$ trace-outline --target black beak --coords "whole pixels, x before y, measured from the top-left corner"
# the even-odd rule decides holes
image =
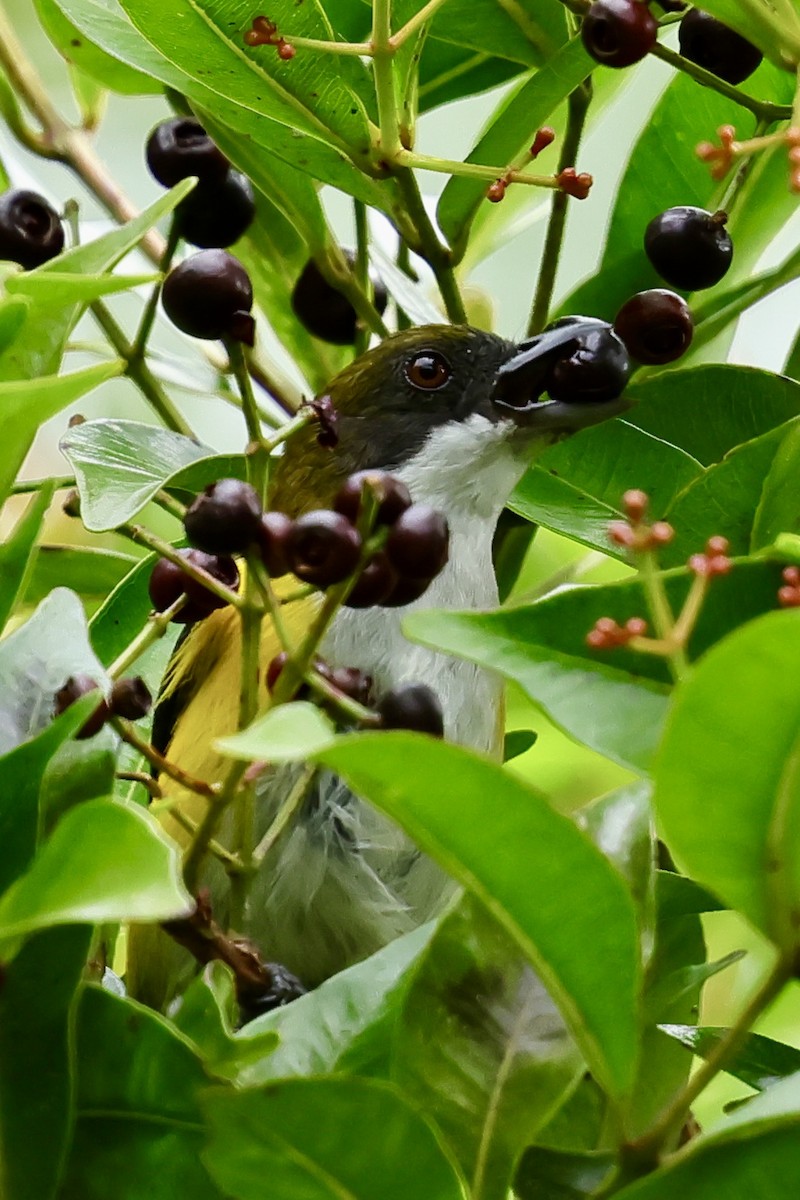
[[[623,395],[630,369],[627,353],[608,323],[592,318],[571,318],[518,345],[508,359],[498,368],[490,401],[497,415],[513,419],[518,425],[531,431],[574,432],[622,413],[632,405]],[[612,338],[616,361],[614,371],[582,371],[586,386],[562,390],[561,398],[555,399],[546,394],[551,383],[555,364],[586,352],[599,339],[607,343]]]

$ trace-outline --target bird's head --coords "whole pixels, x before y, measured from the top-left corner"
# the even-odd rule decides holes
[[[346,367],[326,389],[338,416],[338,446],[332,451],[318,445],[316,426],[308,425],[292,441],[276,470],[272,505],[294,516],[310,508],[326,507],[347,476],[364,468],[383,468],[400,476],[407,484],[415,501],[434,505],[449,515],[458,512],[496,518],[525,468],[538,453],[561,438],[623,412],[629,405],[619,394],[608,399],[608,389],[585,389],[572,400],[544,395],[544,383],[555,357],[567,358],[576,345],[576,326],[567,323],[517,345],[497,336],[467,326],[431,325],[396,333]],[[581,330],[602,324],[586,319]]]

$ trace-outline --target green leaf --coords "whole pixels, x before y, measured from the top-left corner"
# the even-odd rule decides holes
[[[524,961],[516,944],[469,894],[444,919],[423,954],[405,995],[394,1041],[392,1078],[436,1121],[456,1155],[475,1200],[505,1200],[520,1155],[542,1125],[546,1123],[583,1067],[575,1046],[544,987]]]
[[[719,461],[736,446],[754,439],[800,414],[800,384],[779,375],[749,367],[716,364],[665,373],[640,381],[635,378],[630,385],[628,394],[635,404],[626,421],[680,448],[706,466]]]
[[[0,545],[0,633],[14,611],[17,602],[26,592],[34,569],[37,557],[36,541],[45,515],[53,496],[53,484],[46,484],[29,502],[26,509],[8,539]]]
[[[55,586],[62,585],[84,597],[105,597],[136,564],[139,560],[132,555],[91,546],[53,545],[39,545],[24,594],[26,604],[39,603]]]
[[[452,0],[446,10],[436,14],[431,27],[432,37],[528,65],[532,65],[548,58],[565,38],[566,26],[559,10],[550,5],[542,5],[540,0],[521,0],[513,6],[497,4],[495,0]]]
[[[34,303],[52,307],[59,307],[75,303],[90,302],[105,295],[113,294],[152,283],[161,277],[154,273],[135,275],[87,274],[52,271],[46,274],[28,271],[6,277],[5,288],[10,295],[29,297]]]
[[[254,1031],[252,1021],[239,1031],[234,1032],[238,1009],[232,972],[220,962],[210,962],[201,974],[193,980],[181,998],[180,1005],[174,1019],[175,1026],[196,1048],[208,1071],[219,1078],[228,1078],[235,1082],[244,1070],[251,1065],[256,1067],[276,1050],[279,1035],[272,1030]]]
[[[145,1195],[154,1200],[174,1200],[185,1197],[194,1200],[223,1200],[200,1160],[205,1136],[197,1096],[210,1080],[193,1050],[169,1022],[144,1006],[89,985],[84,989],[77,1015],[75,1058],[78,1065],[75,1133],[59,1200],[140,1200]]]
[[[32,444],[39,425],[108,379],[118,376],[124,371],[122,362],[116,361],[90,367],[64,375],[52,375],[32,380],[0,381],[0,406],[3,412],[5,433],[2,460],[0,464],[0,498],[6,495]]]
[[[800,1071],[800,1049],[758,1034],[751,1033],[733,1058],[727,1061],[725,1067],[726,1072],[758,1091],[765,1091],[781,1079]],[[700,1057],[708,1058],[729,1031],[723,1028],[675,1024],[663,1024],[658,1027],[663,1032]]]
[[[19,878],[0,900],[0,937],[11,938],[53,925],[76,923],[97,923],[129,920],[161,920],[187,914],[194,903],[181,882],[179,847],[167,840],[157,823],[139,807],[100,799],[79,805],[64,816],[26,874]]]
[[[618,789],[593,801],[576,812],[575,820],[623,876],[639,909],[643,948],[647,957],[652,950],[655,920],[655,837],[650,799],[650,784],[641,781]]]
[[[281,762],[301,761],[321,752],[334,743],[337,734],[333,723],[315,704],[305,701],[296,701],[270,709],[240,733],[218,739],[215,745],[221,752],[236,759]]]
[[[71,1138],[74,1119],[74,1057],[73,1034],[75,998],[85,966],[91,935],[89,928],[70,927],[43,931],[31,938],[12,962],[5,966],[0,994],[0,1107],[4,1116],[0,1125],[0,1191],[16,1200],[54,1200]]]
[[[670,973],[662,973],[662,977],[657,980],[649,979],[645,1004],[645,1013],[648,1023],[654,1024],[659,1018],[658,1013],[671,1003],[684,999],[689,994],[693,999],[693,1011],[696,1011],[696,998],[705,982],[742,960],[747,953],[743,950],[736,950],[715,961],[684,964]]]
[[[761,535],[756,539],[756,524],[759,519],[765,486],[785,442],[797,446],[800,417],[795,419],[735,448],[680,493],[664,514],[675,530],[675,537],[658,556],[662,566],[667,567],[687,561],[690,554],[702,552],[708,537],[720,534],[729,540],[731,556],[746,555],[760,544],[771,544],[780,529],[774,526],[774,537],[767,519],[767,541]],[[791,502],[783,492],[777,497],[773,496],[783,511],[791,510]],[[784,474],[779,483],[784,489],[787,481]]]
[[[576,37],[560,49],[509,95],[504,95],[465,162],[503,167],[517,157],[525,147],[531,144],[538,128],[542,126],[554,110],[589,74],[593,66],[580,38]],[[487,183],[453,175],[446,185],[437,208],[437,218],[441,229],[452,245],[462,246],[476,211],[485,200]],[[449,22],[453,19],[452,7],[447,14]],[[476,19],[472,14],[470,24]]]
[[[425,1195],[426,1200],[464,1200],[465,1188],[439,1137],[407,1101],[385,1084],[367,1080],[330,1078],[288,1080],[274,1083],[262,1090],[236,1093],[216,1091],[207,1094],[205,1106],[211,1129],[211,1142],[204,1156],[212,1175],[225,1193],[241,1200],[263,1200],[265,1180],[269,1180],[269,1195],[276,1200],[341,1200],[345,1197],[362,1200],[408,1200],[409,1196]]]
[[[557,813],[535,792],[495,764],[461,748],[416,734],[360,734],[342,739],[318,758],[343,776],[357,794],[364,796],[403,826],[416,843],[473,892],[515,940],[542,977],[597,1078],[617,1098],[631,1087],[636,1058],[639,969],[638,937],[633,902],[620,876],[569,819]],[[581,878],[580,897],[567,881]],[[607,916],[601,926],[592,917],[599,910]],[[486,796],[492,796],[492,815],[486,811]],[[406,768],[414,760],[413,776]]]
[[[800,612],[772,612],[746,625],[711,650],[677,691],[656,771],[655,804],[668,846],[682,869],[744,915],[784,949],[796,947],[800,894],[798,732],[800,725]]]
[[[153,553],[135,565],[131,569],[108,596],[92,617],[89,624],[91,642],[99,660],[107,667],[119,655],[143,626],[152,611],[148,590],[149,579],[156,557]]]
[[[756,550],[772,545],[782,533],[800,534],[800,515],[794,494],[800,455],[800,422],[791,422],[766,473],[752,527],[752,549]]]
[[[522,478],[509,501],[509,506],[529,520],[609,554],[619,554],[608,538],[608,524],[622,517],[621,502],[624,492],[631,487],[642,488],[651,498],[652,512],[661,514],[677,494],[704,473],[701,464],[684,451],[641,430],[623,420],[613,420],[585,431],[545,452]]]
[[[762,1200],[794,1200],[797,1192],[797,1149],[800,1126],[800,1073],[781,1081],[720,1122],[713,1130],[696,1138],[667,1165],[616,1193],[620,1200],[673,1200],[677,1195],[683,1200],[706,1200],[710,1196],[724,1196],[726,1200],[751,1200],[755,1193]]]
[[[614,1158],[611,1153],[603,1151],[567,1151],[532,1145],[524,1154],[514,1181],[514,1194],[521,1200],[575,1200],[596,1194],[614,1165]]]
[[[506,733],[504,739],[503,762],[507,763],[527,752],[538,740],[538,734],[532,730],[513,730]]]
[[[119,59],[106,53],[86,38],[64,15],[56,0],[35,0],[36,12],[45,31],[53,44],[67,61],[115,92],[134,95],[160,92],[160,87],[150,77],[126,65]]]
[[[54,694],[71,674],[86,673],[103,683],[104,673],[88,642],[85,617],[79,599],[71,592],[59,588],[52,592],[28,620],[0,642],[0,753],[8,750],[34,736],[51,724]]]
[[[247,109],[323,140],[345,153],[367,154],[369,143],[366,110],[368,77],[360,60],[344,56],[333,57],[303,50],[290,64],[282,61],[271,46],[247,48],[242,36],[245,27],[239,20],[232,22],[224,0],[176,0],[170,23],[163,22],[163,10],[155,0],[122,0],[122,7],[142,34],[181,70],[204,86]],[[270,17],[285,34],[328,40],[333,34],[321,5],[314,0],[298,8],[291,0],[275,0],[270,9]]]
[[[128,420],[100,419],[75,425],[61,438],[60,447],[74,469],[81,500],[81,517],[88,530],[98,532],[115,528],[133,518],[173,476],[187,466],[213,454],[210,448],[173,431]]]

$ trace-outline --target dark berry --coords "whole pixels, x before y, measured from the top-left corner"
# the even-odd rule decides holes
[[[211,554],[229,554],[244,553],[260,536],[262,511],[258,494],[250,484],[237,479],[222,479],[208,486],[193,502],[185,514],[184,527],[189,543]]]
[[[444,720],[441,705],[434,691],[425,685],[417,684],[404,684],[386,693],[376,704],[376,710],[381,719],[382,727],[386,729],[404,729],[429,734],[435,737],[444,737]]]
[[[652,289],[637,294],[630,298],[617,313],[614,323],[614,330],[625,344],[630,355],[639,362],[654,365],[668,363],[682,356],[691,344],[694,328],[691,312],[685,300],[677,294],[664,289]]]
[[[574,340],[566,344],[563,353],[553,361],[546,378],[546,389],[551,399],[568,404],[584,404],[605,403],[622,395],[630,374],[630,360],[625,346],[609,325],[588,325],[581,327]]]
[[[422,597],[430,586],[431,580],[427,579],[416,579],[408,577],[398,580],[393,590],[381,603],[383,607],[403,607]]]
[[[725,213],[712,213],[693,206],[679,206],[666,210],[651,220],[644,234],[644,247],[651,264],[663,279],[673,286],[690,291],[711,287],[722,279],[730,267],[733,255],[733,244],[725,226],[727,218]]]
[[[398,577],[386,554],[381,551],[372,556],[345,601],[346,606],[354,608],[365,608],[381,604],[391,593],[398,581]]]
[[[333,344],[352,345],[356,337],[357,315],[349,299],[328,282],[314,260],[309,260],[299,277],[292,293],[291,303],[295,314],[307,330],[321,339]],[[387,288],[379,278],[373,278],[373,302],[379,314],[384,311],[388,300]],[[352,251],[344,251],[345,256],[351,268],[355,262],[355,256]]]
[[[250,338],[241,336],[242,317],[252,324],[252,319],[249,315],[253,301],[252,285],[245,269],[239,261],[222,249],[209,249],[192,256],[171,270],[165,279],[162,292],[162,302],[166,314],[177,327],[191,336],[207,340],[233,336],[252,344],[252,329]]]
[[[339,667],[331,670],[328,676],[329,682],[339,691],[353,700],[364,705],[369,705],[373,682],[372,677],[357,668],[351,667]]]
[[[76,733],[76,738],[83,739],[91,737],[100,731],[109,716],[109,707],[99,688],[97,682],[86,674],[77,674],[69,677],[61,688],[54,695],[54,715],[59,716],[81,698],[93,692],[98,692],[98,706]]]
[[[724,80],[734,85],[740,84],[755,71],[762,61],[762,53],[741,35],[707,13],[694,8],[682,18],[678,32],[680,52],[686,58]]]
[[[270,692],[274,692],[280,676],[288,660],[289,656],[286,651],[281,651],[272,658],[267,668],[265,681],[267,688]]]
[[[189,599],[173,619],[176,623],[191,624],[204,618],[217,608],[224,607],[225,601],[196,581],[169,559],[160,559],[154,566],[149,583],[149,595],[154,608],[158,612],[166,611],[184,592]],[[210,555],[198,549],[181,549],[176,552],[195,567],[205,571],[215,579],[235,591],[239,584],[239,572],[233,559],[227,557]]]
[[[243,235],[252,223],[255,215],[255,200],[252,186],[247,178],[238,171],[230,170],[222,180],[199,184],[176,208],[176,217],[180,234],[188,243],[203,248],[228,248]]]
[[[239,997],[239,1025],[244,1026],[258,1017],[290,1003],[306,994],[306,989],[300,980],[281,964],[275,963],[261,964],[262,968],[266,967],[271,982],[264,991],[257,995],[250,992],[244,995],[240,989]]]
[[[293,526],[293,521],[284,513],[277,511],[268,511],[262,515],[256,540],[261,559],[269,575],[275,578],[285,575],[289,570],[285,551],[286,541]]]
[[[64,231],[58,215],[46,199],[31,190],[15,189],[0,195],[0,259],[17,263],[27,269],[35,268],[57,256],[64,247]]]
[[[360,471],[350,476],[338,492],[333,502],[333,509],[342,514],[355,524],[360,512],[362,497],[368,487],[377,500],[376,523],[391,526],[412,504],[411,496],[405,484],[394,476],[384,471],[374,469]]]
[[[449,542],[449,532],[446,519],[442,513],[426,505],[413,505],[400,516],[390,530],[385,546],[387,556],[398,574],[403,577],[430,580],[440,572],[448,560]]]
[[[594,0],[582,22],[581,35],[586,51],[598,62],[609,67],[622,68],[631,65],[643,59],[656,43],[658,24],[644,0]]]
[[[147,715],[152,705],[152,695],[144,680],[140,677],[130,677],[115,681],[112,687],[108,703],[111,714],[130,720],[137,720]]]
[[[229,160],[215,144],[197,120],[191,117],[182,116],[163,121],[153,129],[146,144],[146,159],[149,170],[158,182],[170,188],[189,176],[196,176],[202,181],[218,181],[224,178],[230,166]]]
[[[352,573],[359,561],[361,550],[361,538],[350,522],[341,514],[326,510],[316,510],[302,515],[295,521],[286,541],[286,557],[290,570],[302,580],[320,587],[326,587],[342,581]]]

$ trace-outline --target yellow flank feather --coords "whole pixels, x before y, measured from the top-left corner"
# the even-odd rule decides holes
[[[228,607],[216,611],[192,628],[171,660],[162,692],[162,700],[176,693],[186,697],[165,755],[195,779],[211,784],[222,780],[231,762],[214,749],[215,740],[236,730],[240,674],[240,619],[235,609]],[[129,933],[126,981],[130,993],[159,1009],[175,989],[175,979],[191,972],[192,964],[188,956],[158,926],[133,926]],[[205,816],[208,800],[161,774],[158,781],[164,798],[195,826]],[[305,634],[321,599],[317,593],[286,605],[282,611],[287,635],[292,645],[297,645]],[[269,663],[283,648],[271,620],[263,620],[260,654],[260,704],[266,700],[265,676]],[[189,843],[191,833],[165,809],[159,819],[166,832],[183,847]],[[204,872],[204,881],[218,897],[226,891],[226,880],[220,864],[212,861]],[[233,822],[229,819],[219,830],[216,838],[229,849]],[[297,588],[297,581],[290,576],[274,585],[278,596]]]

